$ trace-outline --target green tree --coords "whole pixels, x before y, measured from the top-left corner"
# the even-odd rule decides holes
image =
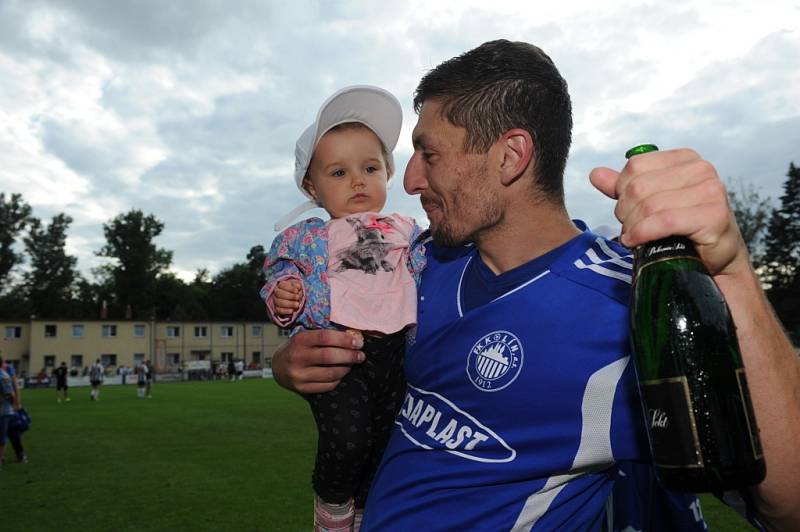
[[[752,261],[756,267],[760,266],[764,252],[764,240],[768,223],[772,209],[770,198],[762,198],[753,184],[746,185],[739,179],[738,184],[734,189],[733,183],[728,183],[728,194],[729,202],[734,213],[743,238],[748,248]]]
[[[791,162],[788,171],[780,206],[773,211],[768,228],[764,261],[767,267],[768,279],[771,285],[768,296],[778,316],[795,343],[800,343],[800,170]]]
[[[193,286],[186,283],[172,273],[166,273],[159,276],[156,282],[156,295],[155,299],[156,311],[156,318],[163,320],[204,320],[208,319],[207,309],[201,303],[196,296]]]
[[[0,293],[10,289],[9,274],[14,267],[21,262],[22,258],[21,254],[15,252],[13,248],[18,235],[22,232],[30,221],[31,207],[23,201],[21,194],[12,194],[7,199],[5,193],[0,192]]]
[[[155,290],[157,277],[170,266],[172,259],[172,252],[156,246],[153,241],[163,230],[164,224],[152,215],[145,215],[139,210],[132,210],[127,213],[121,214],[102,227],[107,242],[96,255],[103,257],[114,259],[115,263],[109,265],[105,270],[113,288],[114,300],[110,315],[123,316],[126,309],[130,306],[133,317],[149,318],[155,303]]]
[[[52,218],[51,222],[45,229],[39,219],[33,219],[30,224],[28,237],[24,238],[25,247],[30,259],[31,269],[25,275],[25,286],[33,313],[40,317],[63,317],[72,315],[73,295],[76,278],[75,267],[78,259],[67,254],[65,249],[67,229],[74,219],[61,213]]]
[[[800,270],[800,170],[791,162],[784,186],[784,192],[780,199],[780,207],[773,211],[769,221],[765,242],[766,246],[764,260],[769,272],[769,280],[774,288],[782,288],[792,285],[795,278]]]
[[[263,246],[258,245],[251,248],[247,256],[247,262],[236,264],[228,269],[224,270],[214,277],[209,296],[212,318],[223,320],[267,320],[264,304],[259,297],[258,293],[263,283],[263,277],[261,271],[265,255]]]

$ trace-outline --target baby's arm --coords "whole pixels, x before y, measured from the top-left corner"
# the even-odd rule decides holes
[[[270,300],[267,304],[274,310],[274,314],[284,319],[291,317],[302,310],[301,306],[304,304],[304,292],[302,284],[299,280],[292,279],[278,282],[277,286],[270,296]]]

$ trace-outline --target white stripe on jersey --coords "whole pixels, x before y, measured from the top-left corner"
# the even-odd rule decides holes
[[[594,247],[587,250],[584,256],[592,263],[586,264],[582,259],[577,259],[573,264],[580,269],[588,269],[602,275],[620,280],[625,282],[631,284],[632,279],[630,274],[605,267],[613,265],[628,270],[632,269],[631,259],[630,255],[622,256],[609,247],[605,241],[601,238],[596,238],[595,243],[603,253],[609,257],[608,259],[601,258]]]
[[[471,255],[466,262],[461,274],[458,285],[457,290],[457,308],[459,317],[463,317],[463,313],[461,305],[461,294],[462,290],[461,290],[463,279],[467,270],[467,269],[472,259]]]
[[[631,357],[627,356],[617,360],[595,372],[588,380],[584,392],[582,404],[582,415],[581,440],[570,471],[575,472],[550,477],[539,491],[529,496],[511,532],[530,530],[543,515],[563,488],[574,478],[610,467],[615,462],[610,440],[612,407],[617,386]]]

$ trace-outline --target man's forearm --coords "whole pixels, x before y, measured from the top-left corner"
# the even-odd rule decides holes
[[[717,281],[731,309],[747,373],[747,377],[758,425],[767,468],[767,476],[764,482],[752,490],[759,507],[759,513],[777,530],[800,530],[800,455],[795,448],[800,440],[800,360],[772,309],[752,269],[740,274],[718,277]]]

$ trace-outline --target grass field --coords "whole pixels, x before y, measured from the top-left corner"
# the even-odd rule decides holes
[[[57,404],[55,390],[24,390],[23,400],[34,421],[24,440],[30,463],[16,464],[9,445],[6,457],[11,459],[0,473],[0,528],[1,532],[74,531],[306,531],[310,529],[311,492],[310,474],[315,444],[313,421],[304,400],[279,388],[272,380],[255,379],[238,382],[197,382],[156,384],[152,400],[137,399],[135,386],[104,386],[99,402],[89,401],[89,388],[72,388],[72,402]],[[731,531],[751,529],[737,515],[711,498],[703,497],[703,511],[713,530]]]

